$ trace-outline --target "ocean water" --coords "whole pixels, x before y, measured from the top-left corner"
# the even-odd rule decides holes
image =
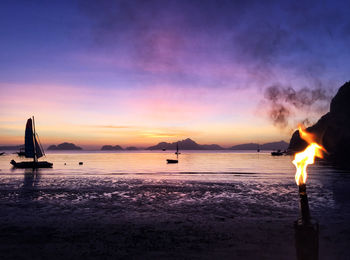
[[[86,234],[95,234],[88,238],[104,241],[103,246],[113,240],[113,249],[107,250],[115,250],[115,240],[118,239],[118,251],[110,252],[112,256],[128,255],[130,247],[139,249],[135,256],[140,257],[147,251],[167,252],[175,247],[190,251],[201,244],[206,249],[205,243],[214,244],[229,251],[235,248],[246,248],[243,254],[247,256],[265,255],[265,259],[289,255],[286,259],[295,259],[292,223],[298,216],[298,190],[294,179],[295,169],[292,156],[272,157],[269,152],[241,151],[181,151],[178,164],[167,164],[165,160],[177,158],[173,151],[160,152],[148,151],[122,152],[78,151],[80,152],[50,152],[42,159],[53,163],[53,169],[28,170],[13,169],[10,163],[11,159],[18,161],[24,160],[10,153],[0,157],[0,229],[6,242],[15,230],[20,230],[31,242],[32,233],[26,231],[28,226],[53,230],[52,242],[61,244],[63,254],[81,250],[62,243],[71,239],[70,232],[84,243]],[[320,247],[325,259],[336,256],[340,259],[347,256],[347,246],[350,241],[350,174],[318,162],[308,168],[309,175],[307,185],[311,214],[320,221],[321,230]],[[16,236],[13,243],[17,246],[22,237]],[[170,236],[178,243],[167,242]],[[11,252],[15,258],[22,257]],[[115,232],[122,234],[116,238]],[[5,228],[14,226],[13,230]],[[107,228],[109,224],[114,228]],[[180,254],[175,257],[184,257]]]
[[[241,151],[209,151],[183,151],[179,156],[179,164],[167,164],[166,159],[177,158],[173,151],[161,152],[146,151],[128,152],[107,152],[79,151],[77,152],[49,152],[43,159],[53,163],[53,169],[40,169],[36,171],[20,169],[13,169],[9,163],[11,159],[19,160],[27,160],[10,153],[0,157],[0,191],[2,191],[2,200],[15,200],[29,194],[33,201],[44,200],[54,203],[76,203],[91,202],[97,198],[101,200],[121,199],[120,203],[127,207],[132,204],[127,202],[158,203],[160,207],[164,206],[168,203],[184,203],[195,201],[202,203],[224,199],[234,199],[247,204],[245,212],[251,203],[268,206],[273,204],[285,209],[295,210],[297,206],[297,186],[294,179],[295,169],[292,156],[271,156],[269,152]],[[321,212],[330,209],[336,209],[339,204],[338,197],[341,202],[347,194],[337,194],[347,189],[345,185],[350,182],[350,175],[334,168],[317,163],[308,168],[309,175],[307,183],[313,210]],[[83,161],[83,165],[78,164]]]
[[[40,160],[46,160],[54,163],[53,169],[40,169],[41,173],[47,175],[118,175],[122,176],[129,175],[155,175],[162,178],[171,178],[179,174],[187,176],[182,178],[187,178],[191,179],[193,174],[202,174],[200,179],[205,178],[203,175],[215,175],[212,180],[231,180],[233,176],[248,174],[255,174],[257,178],[264,176],[272,178],[276,177],[286,179],[292,179],[295,169],[291,162],[293,157],[288,156],[272,157],[269,152],[239,151],[183,151],[179,156],[179,164],[167,164],[165,159],[177,159],[173,151],[165,152],[142,151],[132,152],[119,152],[79,151],[77,152],[50,152]],[[14,170],[9,163],[12,158],[17,161],[30,160],[30,159],[19,158],[15,154],[10,153],[0,157],[0,175],[12,174],[11,175],[23,173],[23,170]],[[83,161],[83,165],[78,164]]]

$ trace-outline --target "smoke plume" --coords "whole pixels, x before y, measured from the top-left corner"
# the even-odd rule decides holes
[[[269,103],[269,117],[272,121],[275,126],[282,128],[288,126],[290,117],[293,115],[292,111],[298,110],[300,111],[307,108],[308,109],[318,102],[320,101],[324,101],[328,102],[331,97],[328,95],[326,90],[322,88],[309,89],[304,87],[304,88],[297,90],[289,86],[273,85],[266,88],[264,95],[265,100]],[[305,118],[304,122],[309,122],[309,120]]]

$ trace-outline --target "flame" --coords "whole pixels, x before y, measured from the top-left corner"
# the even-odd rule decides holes
[[[305,184],[306,183],[307,175],[307,167],[309,164],[313,164],[314,162],[315,157],[323,158],[323,153],[321,152],[326,150],[320,145],[313,140],[315,139],[313,135],[303,130],[301,126],[299,126],[299,136],[309,144],[305,150],[299,153],[296,153],[294,158],[293,163],[296,167],[296,173],[295,178],[297,185]]]

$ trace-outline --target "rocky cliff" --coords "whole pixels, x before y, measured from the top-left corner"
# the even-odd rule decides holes
[[[340,166],[347,166],[347,162],[350,155],[350,82],[347,82],[341,87],[333,98],[330,105],[330,111],[321,117],[316,124],[306,129],[309,132],[315,135],[318,143],[322,144],[327,151],[325,159]],[[295,131],[290,141],[289,147],[288,149],[292,152],[297,152],[306,149],[307,143],[300,138],[298,131]]]

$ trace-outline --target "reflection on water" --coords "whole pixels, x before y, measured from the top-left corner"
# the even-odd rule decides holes
[[[182,151],[178,164],[167,164],[166,159],[174,155],[173,152],[122,152],[118,153],[96,152],[51,153],[47,155],[47,160],[54,163],[53,169],[47,169],[43,170],[43,174],[75,175],[82,174],[94,174],[98,175],[105,174],[109,174],[168,173],[252,173],[267,174],[265,173],[292,174],[294,167],[291,163],[291,157],[287,156],[279,157],[273,157],[268,153],[244,152],[240,153],[236,152],[204,152]],[[16,159],[14,155],[10,155],[0,158],[0,164],[1,174],[8,174],[9,164],[9,160]],[[14,172],[22,173],[21,169]],[[79,166],[80,161],[85,163]]]
[[[286,208],[292,208],[298,205],[294,202],[297,189],[294,179],[295,169],[290,156],[272,157],[269,153],[241,152],[198,152],[184,151],[179,157],[179,164],[168,165],[165,160],[171,155],[165,152],[134,152],[112,153],[85,152],[55,153],[47,155],[47,160],[54,163],[54,169],[26,170],[11,170],[10,161],[15,155],[8,155],[0,158],[0,190],[4,190],[2,199],[11,199],[17,196],[21,199],[50,201],[54,200],[78,203],[84,203],[90,200],[119,200],[119,203],[126,203],[130,205],[134,202],[144,204],[157,202],[170,204],[187,203],[192,200],[201,203],[211,200],[233,199],[245,203],[251,203],[282,206]],[[308,191],[313,208],[322,210],[326,207],[335,208],[336,204],[342,201],[347,201],[348,192],[347,185],[350,181],[347,174],[320,164],[309,166]],[[84,165],[78,165],[81,160]]]
[[[24,174],[23,185],[20,187],[19,192],[19,198],[22,199],[28,199],[28,200],[37,198],[39,193],[38,186],[41,177],[39,169],[26,169],[24,170]]]

